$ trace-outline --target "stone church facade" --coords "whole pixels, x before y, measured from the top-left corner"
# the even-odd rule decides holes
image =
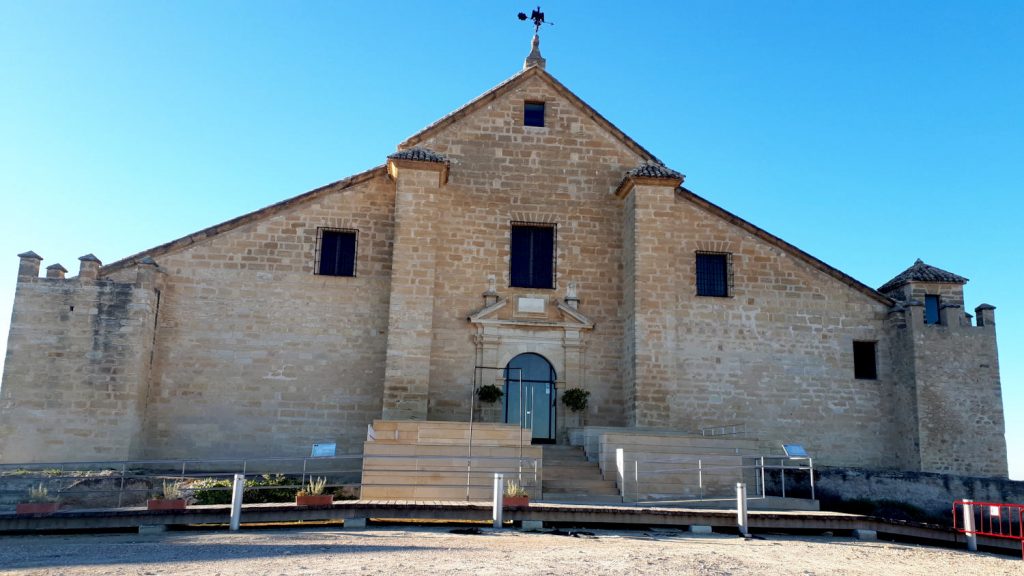
[[[0,462],[283,456],[304,456],[313,442],[337,442],[339,452],[358,453],[374,418],[468,421],[475,388],[492,382],[513,393],[474,417],[504,422],[521,373],[550,375],[526,378],[535,440],[563,442],[571,420],[557,397],[571,387],[591,392],[584,424],[697,431],[704,427],[739,423],[760,440],[802,442],[820,464],[1006,476],[1007,470],[993,306],[982,305],[965,314],[962,278],[919,261],[877,291],[686,189],[682,178],[557,81],[536,58],[512,78],[398,145],[384,165],[107,265],[85,255],[75,278],[57,263],[40,278],[40,256],[22,253],[0,400]]]

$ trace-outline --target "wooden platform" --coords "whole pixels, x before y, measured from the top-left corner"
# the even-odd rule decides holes
[[[491,504],[465,501],[351,500],[336,502],[332,507],[316,508],[298,507],[291,503],[253,504],[243,506],[242,524],[285,523],[355,519],[386,519],[468,521],[490,521]],[[597,505],[532,503],[527,509],[503,511],[506,522],[528,520],[554,524],[585,526],[610,525],[641,528],[651,526],[684,528],[693,525],[711,526],[722,531],[736,530],[736,512],[729,509],[700,509],[635,505]],[[141,526],[226,525],[229,521],[230,507],[225,505],[191,506],[183,511],[150,512],[144,508],[131,508],[61,511],[48,516],[18,516],[12,513],[0,514],[0,533],[20,532],[85,531],[101,529],[137,529]],[[848,532],[854,530],[875,530],[881,537],[911,539],[942,545],[964,545],[963,535],[941,527],[903,522],[894,522],[845,513],[806,511],[751,511],[748,518],[752,531],[804,532]],[[979,544],[996,549],[1018,550],[1016,542],[979,538]]]

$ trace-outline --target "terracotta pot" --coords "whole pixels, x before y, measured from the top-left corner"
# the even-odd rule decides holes
[[[151,499],[147,501],[147,510],[184,510],[187,505],[185,499]]]
[[[529,496],[508,496],[506,494],[503,498],[503,508],[525,508],[529,506]]]
[[[18,503],[16,506],[16,514],[24,515],[31,514],[51,514],[57,511],[59,507],[59,502],[37,502],[35,503]]]
[[[328,494],[326,495],[303,495],[305,496],[297,495],[296,498],[296,506],[333,506],[333,495]]]

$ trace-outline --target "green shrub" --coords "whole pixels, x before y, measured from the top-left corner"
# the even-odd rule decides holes
[[[215,480],[211,478],[207,478],[190,483],[192,484],[188,487],[193,491],[192,496],[195,503],[201,505],[224,504],[230,504],[232,495],[231,490],[232,484],[232,480]]]
[[[586,409],[590,392],[579,388],[573,388],[565,391],[562,395],[562,403],[573,412],[580,412]]]
[[[498,387],[492,384],[488,384],[478,388],[477,393],[480,402],[489,404],[497,402],[500,398],[504,396],[504,392]]]
[[[243,496],[244,503],[265,503],[293,501],[297,490],[298,481],[281,474],[266,474],[246,481]],[[190,486],[196,504],[230,504],[232,493],[232,481],[227,479],[217,480],[207,479],[194,482]]]

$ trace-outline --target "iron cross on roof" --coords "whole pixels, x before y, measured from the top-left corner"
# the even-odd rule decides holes
[[[535,26],[535,34],[537,34],[541,25],[545,23],[544,13],[540,9],[539,5],[531,14],[529,17],[533,22]],[[527,20],[527,15],[523,12],[518,13],[518,18],[522,21]],[[553,25],[553,23],[547,22],[548,24]]]

